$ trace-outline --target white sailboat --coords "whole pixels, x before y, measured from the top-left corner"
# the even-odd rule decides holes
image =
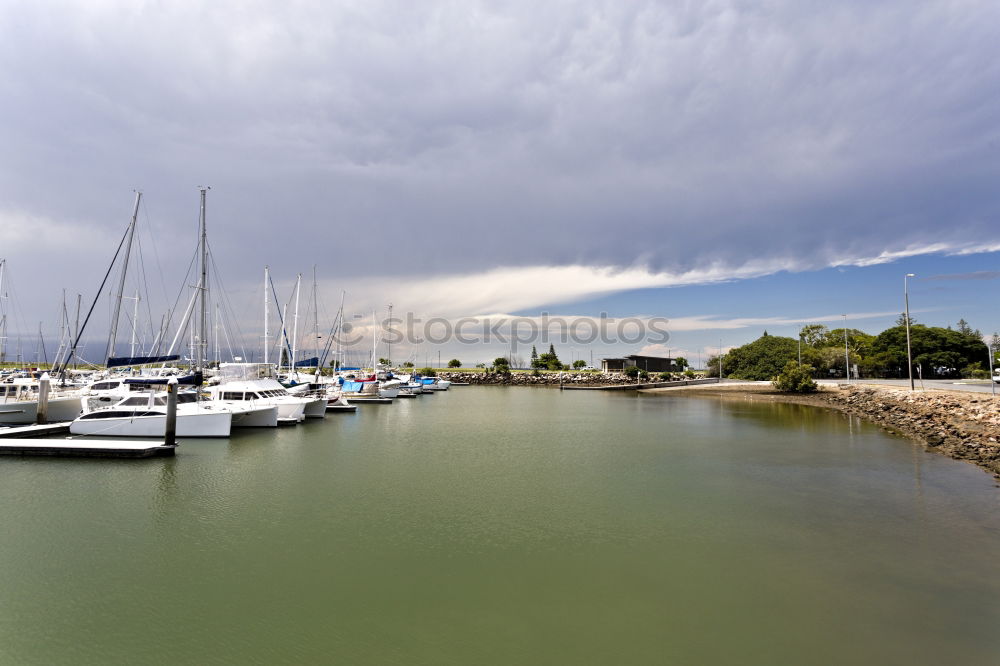
[[[165,393],[151,391],[145,394],[128,396],[110,407],[98,409],[77,417],[70,426],[70,434],[133,437],[163,437],[166,425],[167,398]],[[199,402],[196,395],[189,393],[181,393],[177,395],[176,435],[186,437],[229,437],[233,421],[233,412],[223,407],[206,402]]]

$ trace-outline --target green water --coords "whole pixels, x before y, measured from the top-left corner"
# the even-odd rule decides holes
[[[0,459],[0,662],[5,664],[220,663],[453,664],[1000,664],[1000,493],[989,476],[969,465],[925,453],[908,442],[836,413],[790,405],[523,388],[457,387],[445,394],[360,409],[294,428],[242,433],[228,441],[187,441],[174,459],[135,461]]]

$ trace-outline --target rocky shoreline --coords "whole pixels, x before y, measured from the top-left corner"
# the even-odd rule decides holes
[[[973,463],[1000,479],[1000,398],[981,393],[946,391],[913,392],[892,387],[858,386],[825,389],[813,394],[790,394],[778,392],[766,385],[724,385],[713,387],[691,387],[683,390],[701,395],[740,396],[752,395],[756,399],[829,407],[869,420],[890,431],[918,441],[928,450]]]
[[[507,385],[511,386],[532,385],[548,386],[569,385],[592,386],[625,385],[636,384],[637,380],[621,373],[577,372],[541,372],[537,375],[530,372],[515,372],[511,373],[493,372],[460,372],[437,371],[437,376],[443,379],[475,385]],[[649,379],[642,382],[669,381],[659,379],[659,373],[651,373]],[[676,380],[687,379],[682,373],[673,373],[672,378]]]

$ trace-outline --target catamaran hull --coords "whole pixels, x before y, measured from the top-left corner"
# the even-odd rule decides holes
[[[278,423],[278,410],[277,406],[268,406],[249,409],[243,412],[234,411],[232,418],[232,427],[277,427]]]
[[[325,418],[326,413],[327,401],[325,398],[317,398],[305,404],[304,411],[304,416],[307,418]]]
[[[96,435],[112,437],[163,437],[166,425],[166,415],[121,417],[85,419],[77,419],[70,426],[70,433],[76,435]],[[232,414],[228,412],[208,412],[196,414],[176,415],[176,436],[181,437],[229,437],[232,424]]]
[[[34,424],[37,420],[37,411],[38,403],[36,399],[26,401],[20,401],[0,402],[0,424]],[[79,416],[82,408],[82,400],[78,397],[50,397],[48,401],[46,420],[51,423],[71,421]]]

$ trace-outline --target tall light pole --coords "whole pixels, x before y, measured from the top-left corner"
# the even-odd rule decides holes
[[[843,313],[844,323],[845,354],[845,376],[848,383],[850,382],[850,367],[849,360],[848,343],[847,320],[847,315]]]
[[[799,328],[798,341],[798,362],[801,367],[802,363],[801,352],[802,336],[803,338],[802,331],[803,328],[801,324]]]
[[[996,395],[996,382],[994,377],[993,358],[994,354],[994,350],[991,339],[991,342],[987,344],[988,351],[989,367],[991,391],[994,396]]]
[[[912,368],[913,368],[911,347],[910,322],[908,300],[908,278],[916,275],[907,273],[904,277],[904,295],[905,313],[904,311],[906,333],[907,345],[908,374],[910,383],[911,391],[915,390]]]

